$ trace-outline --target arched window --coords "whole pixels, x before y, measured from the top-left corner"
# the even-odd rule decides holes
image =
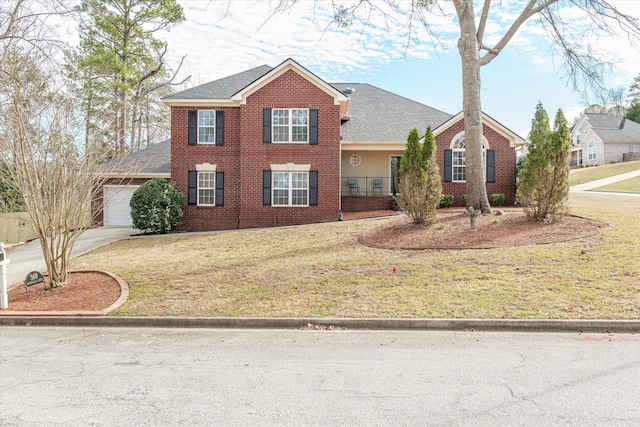
[[[588,158],[590,160],[596,160],[597,146],[596,142],[592,141],[589,145]]]
[[[466,151],[465,135],[463,131],[454,137],[450,146],[452,154],[452,182],[466,182]],[[482,138],[482,156],[483,168],[486,168],[486,152],[488,148],[488,142],[484,136]]]

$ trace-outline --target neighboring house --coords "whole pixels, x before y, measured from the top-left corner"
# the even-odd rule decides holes
[[[181,228],[188,231],[279,226],[339,220],[343,212],[393,208],[397,185],[399,164],[410,129],[417,128],[422,135],[431,125],[438,145],[437,158],[443,178],[443,193],[455,195],[455,204],[461,205],[465,187],[465,144],[462,112],[454,116],[367,84],[329,84],[289,58],[277,67],[262,66],[168,96],[163,100],[171,109],[171,178],[187,197]],[[516,147],[524,143],[520,137],[487,115],[483,115],[484,133],[483,141],[488,193],[504,193],[509,204],[515,201],[515,181]]]
[[[611,115],[598,113],[583,113],[571,130],[572,143],[571,158],[571,166],[591,166],[631,160],[640,160],[640,124],[624,119],[619,119]]]

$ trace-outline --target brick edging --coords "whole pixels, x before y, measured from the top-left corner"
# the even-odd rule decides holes
[[[120,296],[115,302],[105,309],[93,311],[88,310],[74,311],[28,311],[6,310],[0,310],[0,316],[23,316],[27,317],[58,316],[80,317],[85,316],[104,316],[115,309],[119,307],[127,300],[129,293],[129,288],[126,282],[121,278],[113,273],[99,270],[82,270],[82,272],[91,273],[96,273],[108,275],[116,281],[120,287]]]

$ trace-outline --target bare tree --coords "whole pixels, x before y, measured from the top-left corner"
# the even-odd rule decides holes
[[[507,4],[503,2],[464,0],[414,0],[403,2],[392,0],[377,2],[369,0],[345,0],[346,5],[330,0],[334,13],[334,20],[339,26],[351,25],[355,22],[363,22],[365,26],[371,22],[372,16],[381,15],[386,20],[404,20],[408,44],[420,39],[420,30],[425,30],[427,39],[437,38],[431,23],[432,14],[447,14],[447,7],[452,3],[459,26],[458,50],[461,58],[466,155],[467,205],[487,213],[491,211],[487,196],[482,161],[481,85],[481,67],[491,63],[507,46],[525,22],[536,19],[554,44],[555,52],[561,56],[566,73],[576,89],[584,90],[588,87],[602,88],[602,77],[607,65],[602,55],[590,49],[591,43],[582,43],[595,35],[610,36],[621,30],[635,43],[640,42],[640,23],[637,18],[623,13],[607,0],[531,0]],[[491,45],[485,34],[491,20],[498,11],[508,11],[512,21],[506,24],[502,21],[494,27],[505,28],[503,34],[493,34],[490,40],[498,40]],[[274,8],[274,13],[286,11],[299,0],[280,0]],[[480,13],[476,13],[476,4],[481,5]],[[385,4],[389,7],[383,10],[380,4]]]
[[[63,14],[62,6],[55,2],[34,0],[3,3],[0,9],[3,24],[0,42],[0,56],[2,63],[0,70],[0,163],[8,166],[0,169],[0,181],[19,192],[30,219],[30,224],[39,239],[52,286],[58,286],[68,282],[68,262],[71,248],[79,235],[88,223],[85,219],[89,212],[92,190],[104,181],[107,171],[99,172],[97,166],[104,161],[99,151],[84,150],[82,138],[78,133],[84,128],[78,121],[75,99],[67,93],[59,64],[61,44],[47,23],[46,7],[61,7],[57,13]]]
[[[602,90],[596,93],[596,103],[588,106],[584,111],[586,113],[597,113],[608,114],[621,119],[625,116],[630,102],[625,97],[626,89],[620,85],[619,87],[606,90]]]

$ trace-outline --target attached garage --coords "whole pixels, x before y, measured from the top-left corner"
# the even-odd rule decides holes
[[[139,185],[113,186],[106,185],[104,188],[104,226],[132,226],[131,213],[129,203],[133,194]]]
[[[163,178],[170,179],[170,140],[165,140],[142,150],[134,152],[119,160],[113,160],[114,164],[107,163],[106,167],[111,171],[100,176],[105,179],[97,186],[92,203],[92,226],[99,226],[123,227],[132,226],[131,214],[129,205],[132,195],[139,186],[151,179]]]

